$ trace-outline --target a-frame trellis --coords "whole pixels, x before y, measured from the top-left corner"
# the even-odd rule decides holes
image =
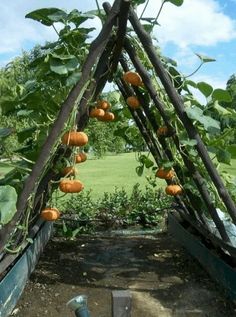
[[[218,214],[202,175],[188,154],[186,147],[182,147],[179,139],[170,121],[164,105],[157,93],[149,74],[139,58],[126,35],[126,27],[129,20],[153,67],[164,88],[167,95],[174,108],[177,115],[185,128],[189,138],[196,141],[195,148],[207,171],[218,193],[234,224],[236,224],[236,207],[208,154],[207,150],[197,130],[187,115],[182,99],[174,87],[172,82],[155,50],[150,36],[144,29],[131,5],[131,0],[116,0],[111,8],[109,3],[102,4],[107,14],[107,18],[99,35],[91,44],[88,56],[83,66],[81,78],[71,91],[63,104],[59,113],[30,175],[25,182],[24,187],[17,204],[17,212],[10,224],[4,226],[0,232],[0,252],[12,231],[17,221],[23,217],[31,192],[36,192],[33,207],[35,213],[46,203],[49,180],[55,180],[59,177],[51,169],[44,171],[46,164],[50,157],[50,151],[59,137],[75,104],[78,104],[77,122],[79,131],[84,130],[89,118],[89,108],[87,101],[91,99],[96,100],[106,84],[107,80],[111,80],[119,65],[126,73],[129,69],[126,59],[127,56],[141,77],[152,103],[171,133],[171,137],[176,148],[179,152],[186,168],[192,176],[198,191],[209,213],[209,217],[214,223],[221,238],[211,233],[207,222],[190,190],[186,189],[184,195],[176,197],[176,208],[183,219],[196,228],[200,234],[207,238],[217,247],[228,252],[232,258],[236,258],[236,248],[232,245],[224,225]],[[165,138],[156,136],[156,132],[159,126],[151,108],[146,102],[138,87],[132,87],[128,85],[120,78],[115,78],[114,80],[125,100],[135,94],[140,101],[142,108],[135,110],[129,109],[158,166],[163,158],[174,162],[174,155]],[[176,164],[174,168],[180,184],[184,182],[181,168]],[[58,148],[55,160],[65,151]],[[44,173],[42,180],[38,184],[38,178]],[[89,81],[93,69],[93,80]],[[19,234],[18,240],[22,239]],[[117,32],[114,33],[114,26]]]

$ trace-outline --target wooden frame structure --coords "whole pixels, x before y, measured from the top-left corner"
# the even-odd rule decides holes
[[[115,77],[114,81],[125,100],[130,96],[135,94],[143,105],[141,109],[134,110],[130,109],[131,114],[158,166],[160,166],[160,160],[164,159],[173,160],[174,155],[165,138],[157,136],[156,131],[159,126],[153,112],[158,112],[166,126],[172,131],[171,138],[177,150],[180,154],[186,168],[192,176],[199,194],[209,213],[208,217],[212,220],[219,233],[219,237],[212,234],[207,221],[196,203],[190,190],[185,189],[185,195],[176,197],[176,205],[181,217],[195,227],[198,232],[212,243],[216,247],[229,253],[232,259],[236,259],[236,248],[232,245],[224,224],[220,218],[204,180],[204,177],[191,159],[187,150],[182,147],[179,139],[165,110],[165,106],[158,96],[150,76],[135,51],[126,33],[127,22],[129,21],[152,65],[177,115],[185,128],[189,138],[196,141],[195,148],[221,199],[233,223],[236,224],[236,206],[226,188],[209,156],[208,152],[196,128],[187,114],[181,97],[175,88],[154,47],[150,36],[144,29],[131,5],[131,0],[115,0],[112,7],[107,3],[102,4],[107,14],[107,18],[98,37],[92,42],[87,58],[83,66],[81,78],[71,91],[62,105],[61,109],[43,146],[40,154],[29,176],[25,182],[17,203],[17,212],[11,222],[0,229],[0,275],[3,271],[2,260],[11,263],[12,259],[4,249],[4,245],[11,235],[15,226],[24,216],[30,194],[34,191],[35,195],[33,206],[33,214],[39,213],[39,209],[47,203],[48,183],[52,180],[57,180],[59,176],[51,169],[45,170],[46,163],[50,160],[50,152],[59,138],[73,108],[76,104],[78,109],[77,116],[77,124],[79,132],[84,129],[89,119],[89,110],[88,99],[96,100],[108,80],[112,80],[114,74],[118,68],[124,71],[128,71],[130,62],[140,75],[151,100],[151,105],[146,103],[142,93],[138,87],[132,87],[128,85],[120,78]],[[180,183],[184,182],[180,166],[175,164],[174,169]],[[55,160],[66,152],[60,146],[52,160]],[[21,234],[19,230],[15,233],[17,241],[21,241]],[[93,80],[89,81],[93,69]],[[43,176],[39,183],[39,176]]]

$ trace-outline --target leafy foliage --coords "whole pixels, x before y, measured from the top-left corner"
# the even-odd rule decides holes
[[[117,187],[113,193],[106,193],[98,200],[94,199],[91,191],[86,192],[82,192],[78,195],[74,196],[67,200],[61,202],[59,207],[65,216],[62,216],[63,221],[60,228],[59,232],[64,235],[74,237],[75,233],[77,234],[94,230],[101,230],[115,228],[127,228],[127,227],[140,225],[142,227],[146,227],[159,226],[164,220],[166,210],[170,207],[171,199],[166,196],[161,189],[156,190],[149,186],[147,186],[144,190],[140,190],[138,183],[134,185],[132,192],[129,197],[124,188],[118,189]]]
[[[14,188],[8,185],[4,186],[0,186],[0,229],[2,224],[3,225],[4,225],[8,223],[12,218],[16,212],[16,208],[17,194]]]
[[[35,49],[10,63],[0,71],[0,101],[1,115],[4,122],[0,129],[0,148],[2,155],[8,159],[13,168],[0,182],[3,190],[8,186],[10,197],[7,196],[7,204],[11,202],[8,212],[1,213],[1,222],[6,225],[15,214],[14,204],[16,195],[20,193],[24,182],[37,158],[62,105],[71,90],[81,77],[82,66],[88,54],[90,33],[95,29],[83,27],[82,23],[97,15],[103,23],[105,15],[100,9],[84,14],[75,9],[68,13],[58,8],[43,8],[27,14],[26,17],[39,22],[45,26],[53,27],[59,37],[56,41]],[[236,142],[235,131],[236,111],[234,103],[235,95],[235,75],[230,78],[226,89],[215,89],[207,83],[190,81],[189,77],[196,73],[205,64],[216,60],[213,58],[196,53],[201,63],[190,75],[184,75],[179,72],[175,61],[162,55],[160,47],[155,47],[170,79],[184,102],[184,113],[193,123],[209,150],[216,164],[221,163],[230,164],[231,158],[235,156],[235,146]],[[134,187],[132,195],[128,197],[124,189],[117,190],[112,194],[105,193],[103,199],[97,202],[92,201],[90,193],[76,196],[64,206],[69,216],[73,206],[79,206],[77,210],[78,217],[72,219],[77,224],[75,228],[70,228],[64,220],[62,227],[63,234],[74,237],[81,231],[79,222],[88,223],[93,216],[108,227],[138,223],[144,226],[156,225],[161,219],[161,210],[167,208],[169,203],[161,191],[155,189],[155,179],[149,178],[149,184],[153,187],[147,187],[144,193],[140,191],[138,185]],[[215,188],[202,162],[197,158],[196,141],[189,138],[181,121],[176,115],[175,110],[149,59],[130,27],[127,36],[151,78],[159,99],[162,104],[179,140],[179,147],[170,137],[164,142],[173,155],[173,162],[166,161],[165,152],[158,163],[161,167],[178,169],[181,173],[185,189],[191,191],[198,201],[198,191],[190,173],[185,168],[181,154],[186,155],[203,177],[215,205],[221,207]],[[103,93],[102,97],[107,98],[111,103],[116,120],[108,124],[91,120],[86,130],[91,141],[84,150],[91,151],[100,157],[108,151],[117,153],[129,150],[146,150],[146,146],[127,107],[126,102],[115,89],[110,93]],[[144,99],[147,107],[158,126],[163,126],[165,122],[150,98],[146,86],[137,88]],[[156,17],[142,18],[146,31],[152,34],[154,26],[158,24],[159,16],[165,3],[170,3],[178,7],[183,4],[183,0],[162,0]],[[136,170],[138,175],[142,175],[144,168],[157,169],[148,155],[139,154],[138,159],[139,165]],[[42,174],[46,173],[53,159],[59,140],[57,140]],[[202,104],[195,97],[192,91],[194,87],[206,98],[206,103]],[[226,176],[224,181],[235,196],[235,181]],[[76,108],[75,106],[66,125],[71,128],[75,125]],[[157,136],[149,121],[145,127],[155,139]],[[133,0],[133,5],[148,4],[146,0]],[[121,78],[122,72],[119,67],[113,78]],[[33,205],[34,192],[29,199],[29,206]],[[133,67],[127,54],[128,66]],[[88,106],[93,106],[92,101],[88,99]],[[60,22],[61,28],[57,29],[57,22]],[[12,117],[12,123],[6,120]],[[28,228],[22,227],[27,233]]]

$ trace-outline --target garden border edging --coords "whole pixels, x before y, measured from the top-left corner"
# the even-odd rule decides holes
[[[0,317],[5,317],[9,316],[16,305],[23,291],[27,281],[30,275],[34,270],[37,263],[40,255],[52,234],[53,227],[53,223],[49,222],[45,222],[39,230],[35,236],[32,244],[27,247],[19,258],[9,271],[0,282]]]
[[[173,236],[175,240],[185,248],[200,264],[208,273],[211,277],[214,280],[223,288],[231,299],[231,300],[236,301],[236,271],[228,264],[212,252],[194,235],[184,228],[173,213],[169,213],[168,218],[168,232]]]

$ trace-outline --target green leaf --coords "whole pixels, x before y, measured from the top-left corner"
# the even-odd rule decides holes
[[[195,88],[197,88],[197,85],[194,81],[190,80],[185,80],[184,84],[185,82],[185,84]]]
[[[186,112],[189,118],[197,121],[203,125],[206,131],[207,130],[209,132],[213,132],[213,130],[216,132],[220,132],[220,123],[216,120],[210,117],[203,114],[203,110],[198,107],[194,106],[196,107],[190,107],[186,108]]]
[[[67,78],[66,82],[66,86],[71,86],[75,85],[80,79],[81,77],[81,72],[75,72],[73,73]]]
[[[132,0],[132,4],[134,5],[138,5],[142,4],[146,2],[146,0]]]
[[[178,89],[182,86],[183,80],[181,74],[175,69],[177,68],[175,68],[171,66],[171,67],[168,68],[168,70],[174,82],[174,85],[176,89]]]
[[[136,170],[137,175],[141,177],[143,173],[144,169],[144,165],[139,165],[141,166],[137,166],[135,170]]]
[[[212,94],[212,99],[215,100],[227,102],[232,102],[232,98],[230,94],[227,90],[222,89],[218,88],[220,89],[215,89]]]
[[[5,138],[11,135],[14,131],[14,129],[12,128],[0,128],[0,138]]]
[[[184,0],[165,0],[162,2],[169,2],[177,6],[181,6],[183,4]]]
[[[32,113],[33,113],[33,110],[20,110],[17,112],[17,116],[27,117],[28,116]]]
[[[19,102],[17,101],[19,100],[2,100],[1,103],[1,110],[2,114],[6,115],[10,113],[13,113],[15,110]]]
[[[215,101],[214,103],[214,107],[220,115],[224,116],[228,116],[231,115],[231,112],[225,108],[220,105],[219,105],[218,101]]]
[[[174,165],[174,162],[172,161],[166,161],[161,164],[163,166],[161,167],[167,170],[171,169]]]
[[[150,160],[147,156],[144,162],[146,168],[150,168],[151,167],[155,164],[152,162],[154,161]]]
[[[64,75],[68,74],[68,72],[75,70],[78,65],[78,60],[76,57],[72,56],[68,59],[64,57],[57,58],[51,57],[50,60],[50,70],[60,75]]]
[[[184,145],[187,145],[192,147],[196,145],[197,143],[198,142],[194,139],[189,139],[191,140],[180,140],[180,143]]]
[[[22,130],[17,133],[18,140],[21,144],[22,143],[28,138],[33,136],[31,135],[36,131],[37,127],[36,126],[32,127],[26,128]]]
[[[200,92],[206,97],[209,97],[211,94],[213,90],[212,86],[207,83],[203,82],[199,82],[198,84],[197,82],[197,87]]]
[[[151,33],[153,29],[153,25],[149,24],[142,24],[143,27],[146,32],[150,34]]]
[[[62,62],[61,60],[57,59],[51,59],[50,62],[50,67],[51,71],[56,73],[60,75],[65,75],[69,72],[68,71],[66,67]]]
[[[8,185],[4,186],[0,186],[0,224],[4,225],[10,222],[17,210],[16,208],[17,196],[16,189],[11,186]]]
[[[227,150],[230,154],[232,159],[236,159],[236,144],[232,144],[232,145],[227,146]]]
[[[231,160],[231,156],[230,152],[227,151],[223,149],[219,149],[216,154],[216,155],[218,162],[219,162],[230,165]]]
[[[195,53],[195,55],[199,57],[199,58],[202,62],[203,63],[213,62],[216,61],[215,59],[201,54]]]
[[[119,92],[117,91],[112,91],[111,93],[110,91],[108,96],[109,100],[112,104],[113,105],[120,104],[120,98],[121,96]]]
[[[50,55],[55,58],[58,59],[62,60],[63,61],[74,59],[76,57],[73,55],[65,55],[61,54],[60,56],[60,54],[52,53]]]
[[[43,24],[47,26],[51,26],[54,22],[63,22],[65,21],[67,17],[67,13],[57,8],[41,8],[43,9],[36,10],[29,13],[24,17],[29,18],[38,21]]]
[[[67,61],[65,65],[68,71],[68,72],[73,71],[75,70],[78,65],[79,62],[77,58],[75,57]]]
[[[94,17],[94,15],[86,13],[85,14],[81,14],[81,12],[80,12],[76,9],[72,10],[68,15],[68,21],[74,23],[76,27],[77,27],[88,19],[93,19]]]

